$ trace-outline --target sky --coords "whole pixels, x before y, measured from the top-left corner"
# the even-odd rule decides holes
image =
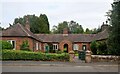
[[[103,22],[105,22],[107,17],[105,17],[107,11],[111,9],[111,2],[112,4],[113,0],[0,0],[0,22],[1,22],[0,26],[5,28],[8,27],[9,27],[9,23],[13,24],[14,19],[19,17],[23,17],[23,16],[28,14],[31,15],[36,14],[34,15],[39,16],[41,14],[46,14],[48,18],[50,25],[50,29],[52,29],[53,25],[58,25],[58,23],[60,23],[64,21],[70,21],[72,20],[78,23],[83,26],[84,30],[85,28],[89,28],[91,29],[96,28],[102,25]]]

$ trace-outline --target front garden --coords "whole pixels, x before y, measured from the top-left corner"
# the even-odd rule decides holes
[[[26,60],[39,61],[69,61],[69,54],[65,53],[59,54],[56,53],[52,54],[54,53],[49,53],[35,52],[27,51],[17,50],[13,50],[3,49],[2,52],[2,58],[3,62],[5,60]]]

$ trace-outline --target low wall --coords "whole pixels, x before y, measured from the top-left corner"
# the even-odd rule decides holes
[[[117,62],[118,62],[119,59],[120,61],[120,56],[116,56],[108,55],[92,55],[92,62],[102,62],[100,61],[105,62],[114,62],[112,61]]]

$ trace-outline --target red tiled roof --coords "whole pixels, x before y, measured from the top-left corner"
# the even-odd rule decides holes
[[[93,37],[96,39],[94,40],[100,40],[107,39],[109,35],[108,30],[109,29],[105,29],[105,30],[95,35],[97,36]]]
[[[23,26],[21,24],[17,23],[17,24],[12,26],[7,29],[2,31],[2,37],[6,36],[9,37],[16,37],[21,36],[25,37],[25,36],[34,38],[35,39],[41,41],[38,37],[31,32]]]
[[[68,36],[64,36],[64,34],[36,34],[37,36],[43,40],[43,42],[59,42],[65,39],[69,40],[73,42],[91,42],[92,41],[94,36],[96,35],[94,34],[68,34]]]
[[[66,35],[62,34],[34,34],[20,24],[19,23],[15,25],[14,25],[3,31],[2,32],[2,37],[6,36],[10,37],[11,35],[12,37],[19,36],[24,36],[31,37],[37,40],[44,42],[59,42],[66,39],[72,42],[90,42],[94,40],[98,40],[107,39],[108,37],[108,30],[106,29],[103,31],[97,34],[70,34]]]

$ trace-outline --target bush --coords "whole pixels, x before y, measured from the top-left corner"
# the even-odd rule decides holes
[[[62,54],[64,52],[59,49],[57,50],[56,51],[57,54]]]
[[[107,47],[107,46],[106,42],[98,42],[97,45],[98,50],[98,54],[108,54]]]
[[[90,45],[91,50],[94,55],[98,54],[97,53],[97,42],[96,41],[92,41]]]
[[[13,49],[13,47],[10,42],[4,41],[0,41],[0,45],[2,46],[2,49]]]
[[[33,61],[37,60],[40,61],[38,60],[45,61],[69,61],[69,54],[63,54],[65,53],[59,54],[57,54],[53,53],[55,54],[48,53],[34,52],[27,51],[15,50],[2,50],[2,60],[33,60]]]
[[[30,51],[29,46],[29,44],[27,40],[25,41],[23,41],[22,45],[20,47],[21,50]]]

